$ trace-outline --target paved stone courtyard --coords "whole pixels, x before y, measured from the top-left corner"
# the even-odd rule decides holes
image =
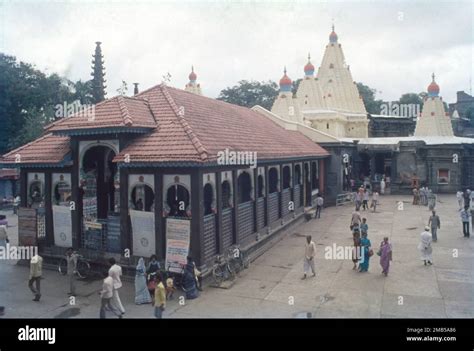
[[[431,213],[426,206],[411,206],[411,196],[382,196],[377,213],[361,211],[369,225],[369,236],[375,252],[384,236],[388,236],[393,246],[393,260],[388,277],[383,277],[377,255],[372,256],[368,273],[358,273],[352,269],[352,260],[328,260],[324,258],[324,248],[334,244],[343,246],[352,244],[352,236],[349,229],[352,206],[331,207],[323,210],[322,219],[312,220],[290,228],[282,240],[252,263],[249,269],[241,273],[233,287],[229,289],[206,288],[198,299],[179,304],[176,298],[168,304],[164,318],[293,318],[306,317],[308,312],[315,318],[474,318],[474,238],[463,239],[455,195],[442,195],[438,197],[437,211],[441,219],[441,228],[438,232],[438,242],[433,244],[434,266],[424,266],[417,249],[420,234]],[[5,318],[98,318],[100,301],[97,293],[101,286],[101,281],[78,282],[78,295],[75,307],[68,303],[66,278],[53,271],[45,271],[42,286],[43,297],[40,303],[32,302],[33,297],[27,287],[28,268],[16,265],[12,262],[0,262],[0,304],[5,306]],[[121,297],[127,311],[126,318],[153,318],[152,306],[134,306],[134,284],[126,281],[121,291]],[[316,277],[301,281],[305,238],[309,233],[317,245],[316,269],[318,273]],[[10,216],[12,226],[9,230],[13,245],[16,240],[16,217]],[[403,210],[398,209],[398,201],[403,201]]]

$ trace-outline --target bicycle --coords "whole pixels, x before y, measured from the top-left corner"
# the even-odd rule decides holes
[[[228,280],[234,280],[236,274],[234,268],[233,268],[229,259],[220,255],[216,256],[215,264],[212,271],[212,276],[217,286],[221,285],[223,281]]]
[[[250,260],[247,255],[244,251],[243,252],[237,244],[236,246],[229,248],[228,253],[231,258],[230,260],[232,264],[234,269],[237,273],[243,270],[249,268],[250,262]]]
[[[79,278],[84,279],[88,277],[90,275],[91,269],[89,262],[81,255],[76,254],[77,258],[76,273]],[[59,262],[58,266],[58,270],[61,275],[66,275],[67,273],[67,261],[65,257],[62,257]]]

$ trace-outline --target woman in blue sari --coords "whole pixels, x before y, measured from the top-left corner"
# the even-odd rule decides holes
[[[359,272],[368,272],[370,256],[369,254],[370,250],[371,244],[370,240],[367,237],[367,233],[363,233],[361,238],[360,241],[360,246],[362,250],[363,254],[361,258],[361,260],[359,264]]]
[[[146,278],[146,269],[144,260],[141,256],[136,267],[135,284],[135,302],[137,305],[142,304],[150,304],[152,301],[150,294],[148,290]]]
[[[186,294],[186,299],[194,299],[198,297],[199,296],[199,292],[198,292],[196,279],[195,272],[194,267],[195,269],[194,263],[191,257],[187,257],[187,263],[185,267],[183,281],[183,287]]]

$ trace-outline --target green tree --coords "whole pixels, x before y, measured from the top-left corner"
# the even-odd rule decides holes
[[[297,91],[299,87],[299,86],[303,79],[300,78],[298,79],[297,80],[292,82],[292,90],[293,96],[296,96]]]
[[[363,100],[366,109],[368,113],[373,114],[380,114],[380,107],[383,102],[382,100],[375,100],[376,90],[369,87],[369,86],[362,84],[364,83],[358,82],[357,86],[359,93]]]
[[[57,105],[61,105],[78,100],[82,103],[90,103],[91,94],[90,83],[80,81],[76,84],[56,74],[47,75],[37,69],[33,65],[19,61],[15,57],[0,53],[0,155],[8,150],[19,146],[34,139],[41,134],[43,126],[51,121],[54,115],[54,110]]]
[[[272,81],[264,82],[241,80],[238,84],[232,87],[229,87],[221,91],[217,99],[223,101],[241,106],[249,107],[250,108],[256,105],[259,105],[269,110],[270,110],[276,97],[278,94],[278,85]]]

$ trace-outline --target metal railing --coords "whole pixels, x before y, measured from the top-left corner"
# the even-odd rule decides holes
[[[336,206],[339,206],[354,202],[354,193],[348,192],[346,193],[338,194],[336,198]]]

